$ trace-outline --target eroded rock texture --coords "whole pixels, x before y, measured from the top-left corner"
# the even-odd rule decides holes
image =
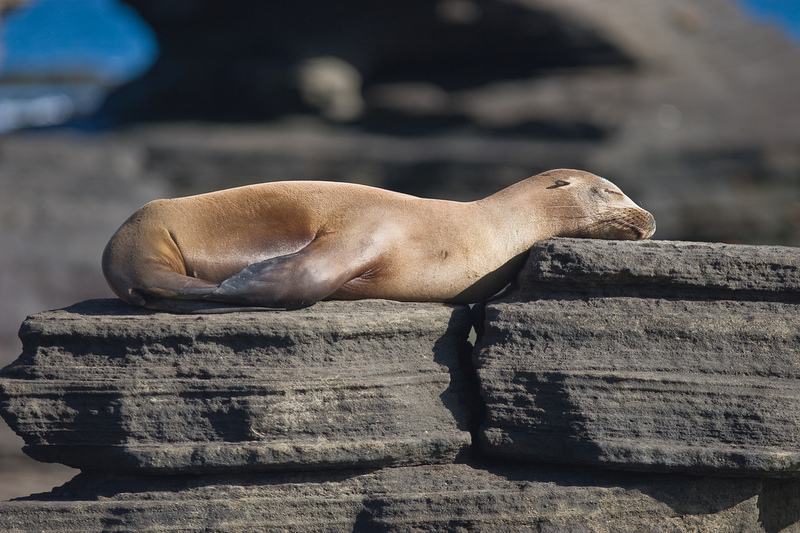
[[[674,531],[777,531],[799,519],[795,506],[798,496],[798,483],[747,479],[704,478],[695,476],[657,476],[588,471],[497,466],[479,467],[460,464],[390,468],[374,472],[353,472],[230,476],[204,476],[143,478],[139,476],[81,476],[48,495],[3,504],[0,525],[17,531],[198,531],[385,532],[422,531],[455,532]]]
[[[486,306],[485,334],[473,355],[488,413],[479,435],[484,451],[493,455],[531,460],[579,463],[638,470],[662,469],[723,474],[792,474],[800,468],[800,292],[800,255],[796,249],[673,242],[612,242],[559,239],[536,245],[513,293]]]
[[[259,312],[216,315],[175,315],[135,310],[117,300],[97,300],[30,317],[22,326],[23,355],[3,372],[0,403],[12,428],[26,440],[26,453],[39,460],[63,463],[84,470],[111,472],[220,472],[304,468],[367,467],[452,461],[470,446],[467,381],[458,360],[466,354],[469,320],[467,307],[373,301],[319,304],[298,312]]]
[[[133,309],[116,300],[96,300],[28,317],[20,330],[24,353],[0,375],[0,412],[26,442],[30,456],[80,467],[84,471],[60,489],[0,504],[1,531],[451,531],[456,532],[581,531],[794,531],[800,524],[800,324],[796,249],[673,242],[619,242],[555,239],[535,245],[523,272],[506,295],[472,311],[463,306],[376,301],[323,302],[303,311],[176,316]],[[472,319],[480,337],[471,358],[467,339]]]

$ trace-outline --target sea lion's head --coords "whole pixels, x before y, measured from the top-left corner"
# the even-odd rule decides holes
[[[640,240],[649,238],[655,233],[656,225],[653,215],[636,204],[615,185],[608,180],[587,172],[576,170],[558,169],[537,175],[540,187],[544,187],[545,209],[548,217],[556,220],[560,228],[558,236],[622,240]]]

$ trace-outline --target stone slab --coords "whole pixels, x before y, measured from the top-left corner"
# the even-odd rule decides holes
[[[409,531],[496,532],[633,531],[732,531],[753,532],[786,530],[800,523],[800,487],[796,481],[708,478],[678,475],[651,475],[521,466],[455,464],[391,468],[370,472],[355,472],[221,476],[97,476],[84,474],[55,491],[16,501],[0,503],[0,530],[13,532],[52,531],[191,531],[394,532]]]
[[[598,285],[610,290],[614,286],[624,289],[628,295],[634,290],[661,291],[661,297],[668,290],[683,289],[681,296],[738,298],[763,299],[772,294],[777,298],[797,300],[800,296],[800,248],[781,246],[756,246],[679,241],[606,241],[579,239],[558,238],[537,243],[531,250],[525,269],[518,278],[517,298],[535,296],[540,288],[551,291],[556,284],[566,284],[573,290],[586,290]]]
[[[460,366],[468,352],[469,315],[466,307],[435,304],[410,304],[384,301],[326,302],[295,312],[252,312],[215,315],[173,315],[132,309],[118,300],[97,300],[31,316],[21,325],[22,356],[3,370],[0,380],[0,410],[9,424],[26,442],[25,452],[39,460],[63,463],[82,470],[172,472],[213,472],[350,467],[452,462],[470,447],[469,379]]]
[[[730,475],[796,475],[800,469],[800,308],[795,290],[798,274],[795,266],[800,250],[784,248],[659,242],[629,243],[557,239],[535,246],[513,292],[486,306],[484,331],[473,355],[488,413],[479,433],[482,451],[495,456],[528,460],[586,464],[634,470],[672,470]],[[713,286],[713,298],[703,290]],[[673,280],[682,280],[678,291]]]

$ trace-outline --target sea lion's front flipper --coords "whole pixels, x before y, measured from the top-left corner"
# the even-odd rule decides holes
[[[270,308],[297,309],[311,305],[335,292],[339,287],[365,270],[364,262],[358,259],[366,255],[362,253],[348,253],[341,241],[335,242],[318,239],[296,253],[276,257],[248,266],[240,272],[223,281],[217,289],[203,299],[232,304],[257,306]]]

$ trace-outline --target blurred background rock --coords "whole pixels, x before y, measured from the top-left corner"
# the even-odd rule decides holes
[[[775,0],[603,0],[403,0],[331,2],[308,0],[290,2],[189,0],[163,2],[156,0],[0,0],[2,31],[0,87],[0,365],[11,363],[22,349],[15,333],[25,315],[91,298],[111,296],[98,265],[107,238],[139,206],[154,198],[197,193],[255,182],[289,179],[321,179],[359,182],[420,195],[463,200],[477,199],[527,176],[554,167],[582,168],[608,177],[657,217],[657,238],[800,246],[800,3]],[[20,452],[22,441],[4,425],[0,433],[0,499],[44,491],[72,477],[75,470],[28,461]]]

